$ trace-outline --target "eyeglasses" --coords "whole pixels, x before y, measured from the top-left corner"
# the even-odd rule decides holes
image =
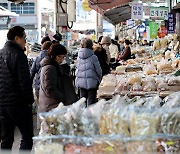
[[[27,37],[25,36],[21,37],[24,38],[26,41]]]

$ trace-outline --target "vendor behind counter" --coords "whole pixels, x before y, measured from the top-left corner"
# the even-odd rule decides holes
[[[131,51],[130,44],[132,44],[129,40],[125,40],[124,43],[125,48],[123,53],[118,55],[117,61],[118,59],[118,61],[122,60],[126,61],[125,60],[131,59]]]

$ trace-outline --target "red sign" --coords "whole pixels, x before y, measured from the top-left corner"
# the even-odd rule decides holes
[[[164,38],[167,34],[167,30],[165,26],[161,25],[161,26],[158,30],[158,37],[160,38]]]

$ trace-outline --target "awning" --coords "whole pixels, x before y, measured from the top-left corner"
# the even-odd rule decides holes
[[[0,16],[19,16],[19,15],[4,8],[5,7],[0,6]]]
[[[178,3],[177,4],[177,5],[173,7],[173,9],[175,12],[179,12],[180,14],[180,2]]]
[[[25,0],[7,0],[13,2],[16,4],[23,4]]]
[[[111,9],[110,10],[105,12],[104,15],[106,20],[107,20],[114,25],[115,25],[123,21],[125,21],[131,18],[131,6],[130,8],[129,4],[124,4],[126,5],[121,6]]]
[[[129,2],[133,1],[131,0],[89,0],[89,6],[96,11],[103,15],[105,19],[112,23],[114,25],[115,25],[125,20],[130,19],[131,13],[131,9],[129,5]]]

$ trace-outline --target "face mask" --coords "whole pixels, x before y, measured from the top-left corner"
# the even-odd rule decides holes
[[[109,46],[107,45],[102,45],[103,48],[107,51],[109,51]]]

